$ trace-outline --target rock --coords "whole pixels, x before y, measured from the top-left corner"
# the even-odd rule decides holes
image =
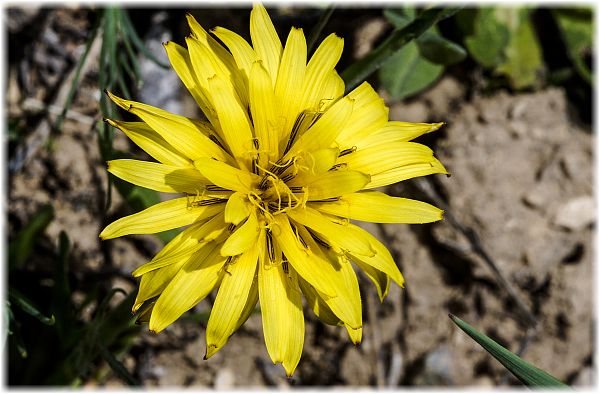
[[[217,390],[232,389],[235,384],[235,376],[232,370],[228,368],[220,368],[216,374],[214,385],[214,389]]]
[[[577,231],[585,228],[595,222],[596,212],[595,202],[592,196],[581,196],[570,200],[558,207],[554,220],[555,225],[565,228],[570,231]]]
[[[587,368],[582,369],[577,376],[573,382],[571,386],[577,386],[590,387],[594,385],[596,380],[595,375],[594,369],[590,367],[585,367]]]

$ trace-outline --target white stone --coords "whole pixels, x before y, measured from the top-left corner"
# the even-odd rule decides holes
[[[596,211],[595,202],[592,196],[582,196],[574,198],[559,206],[554,219],[554,223],[558,226],[563,227],[571,231],[575,231],[580,230],[588,226],[594,222],[596,217]]]

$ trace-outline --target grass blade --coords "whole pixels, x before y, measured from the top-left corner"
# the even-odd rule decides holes
[[[13,241],[9,243],[8,257],[9,271],[19,266],[25,262],[29,256],[39,236],[43,233],[54,217],[54,211],[51,205],[43,205],[33,216],[23,229],[19,232]]]
[[[320,36],[323,29],[326,25],[329,20],[335,9],[335,5],[330,3],[323,11],[316,25],[312,29],[307,41],[307,48],[308,54],[312,53],[315,45]]]
[[[453,315],[449,314],[451,320],[468,335],[480,345],[506,368],[518,379],[527,386],[536,387],[560,387],[564,388],[569,387],[551,375],[527,362],[500,345],[465,322]]]
[[[20,292],[13,288],[9,288],[9,300],[11,301],[11,305],[15,305],[28,314],[36,318],[42,323],[46,325],[54,325],[55,321],[55,317],[52,315],[49,317],[46,316],[34,305],[35,304]]]

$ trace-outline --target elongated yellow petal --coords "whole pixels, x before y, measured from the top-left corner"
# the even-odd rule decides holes
[[[387,185],[420,176],[424,176],[438,173],[445,174],[449,174],[440,161],[434,158],[427,162],[407,165],[395,168],[379,173],[371,175],[371,181],[364,187],[369,189]]]
[[[144,302],[160,294],[164,290],[186,262],[188,260],[180,260],[180,261],[170,265],[147,273],[143,275],[140,283],[138,293],[131,312],[134,313],[142,306]]]
[[[270,77],[264,67],[262,62],[258,61],[253,64],[250,74],[250,108],[254,125],[255,134],[259,144],[259,164],[265,169],[269,161],[275,161],[279,158],[278,141],[278,123],[281,123],[276,116],[276,101]]]
[[[253,185],[260,181],[260,178],[256,175],[247,171],[243,171],[217,160],[206,158],[200,158],[195,161],[194,165],[202,175],[209,179],[213,183],[218,186],[230,190],[248,192],[252,189]]]
[[[303,159],[305,163],[304,163],[307,170],[300,169],[299,173],[301,177],[303,173],[309,176],[316,176],[326,172],[327,171],[332,168],[336,161],[340,152],[338,148],[325,148],[327,149],[322,149],[312,152],[300,152],[299,157]],[[295,178],[290,184],[295,181]]]
[[[376,287],[377,292],[381,303],[387,295],[389,290],[390,280],[389,276],[383,272],[375,268],[370,265],[364,263],[358,259],[354,259],[353,261],[373,283]]]
[[[302,29],[292,28],[288,36],[279,67],[277,79],[275,86],[275,97],[279,107],[278,115],[282,117],[284,120],[279,137],[283,145],[287,144],[287,138],[298,115],[301,111],[303,88],[305,76],[307,51],[306,42]]]
[[[155,159],[165,164],[170,165],[183,167],[192,163],[189,159],[170,145],[157,133],[144,122],[125,122],[117,120],[105,119],[110,125],[119,129],[123,132],[137,145]]]
[[[234,332],[237,328],[238,320],[242,317],[250,292],[256,271],[259,253],[259,243],[254,243],[250,249],[238,257],[226,266],[222,281],[212,308],[206,331],[206,343],[207,345],[205,359],[207,359],[224,346],[228,339]]]
[[[238,192],[234,192],[229,198],[226,205],[225,212],[225,220],[227,223],[231,223],[237,226],[241,222],[249,216],[250,211],[246,197],[246,193]]]
[[[374,268],[386,274],[400,286],[403,287],[404,279],[387,248],[375,237],[367,231],[353,224],[349,224],[348,227],[361,234],[372,246],[375,251],[375,254],[371,256],[358,255],[350,252],[353,261],[357,262],[361,262]]]
[[[146,273],[190,258],[193,254],[207,243],[216,239],[226,230],[227,226],[223,219],[223,213],[219,213],[209,220],[204,222],[195,223],[177,236],[170,242],[149,262],[137,268],[131,275],[137,277]]]
[[[304,295],[308,305],[319,319],[325,324],[341,326],[344,323],[336,316],[316,290],[316,289],[301,277],[299,277],[299,285]]]
[[[170,41],[164,44],[165,49],[170,62],[173,68],[207,118],[215,127],[218,127],[218,120],[215,115],[214,109],[211,102],[208,98],[206,93],[198,80],[189,56],[189,52],[183,47]]]
[[[272,80],[272,84],[274,87],[277,79],[277,74],[283,49],[276,31],[266,10],[263,5],[259,3],[255,3],[251,12],[250,19],[250,33],[253,46],[258,56],[263,62]]]
[[[161,109],[144,104],[128,100],[124,100],[108,93],[110,97],[117,105],[141,118],[172,146],[193,161],[201,157],[212,157],[224,161],[228,161],[232,158],[216,144],[207,137],[204,133],[209,133],[210,130],[200,130],[201,123],[192,121],[191,119],[178,115],[170,113]]]
[[[308,201],[326,199],[336,197],[361,190],[364,186],[368,184],[370,180],[370,176],[360,172],[354,171],[330,171],[318,176],[317,179],[307,184],[306,187],[308,190]]]
[[[202,44],[206,48],[210,50],[206,55],[216,69],[214,70],[223,76],[227,75],[233,86],[244,107],[246,107],[248,102],[247,94],[248,86],[242,75],[239,71],[234,58],[220,43],[207,33],[191,14],[187,15],[188,22],[192,31],[192,37]],[[197,71],[199,74],[203,71]]]
[[[274,233],[274,237],[277,243],[284,253],[290,264],[298,273],[302,277],[327,297],[336,297],[335,274],[334,269],[328,261],[323,259],[300,240],[299,235],[294,232],[286,215],[276,215],[274,221],[278,228]]]
[[[221,249],[221,254],[224,256],[235,256],[240,254],[251,248],[257,242],[260,232],[259,222],[255,213],[251,212],[246,222],[233,232],[225,242]]]
[[[271,265],[263,251],[259,264],[258,279],[259,297],[262,315],[263,331],[267,350],[274,363],[283,363],[287,375],[291,376],[299,362],[304,341],[304,320],[301,295],[297,275],[293,267],[288,266],[285,270],[283,264]]]
[[[354,152],[338,159],[338,163],[346,163],[349,169],[360,171],[371,174],[379,173],[403,166],[413,164],[433,161],[433,153],[431,149],[424,145],[411,142],[396,142],[394,143],[376,145],[361,149],[358,149]]]
[[[319,111],[325,111],[332,105],[340,98],[344,95],[345,87],[344,81],[338,74],[335,70],[333,70],[327,74],[324,83],[323,88],[320,95],[321,99],[319,103]]]
[[[355,331],[362,327],[362,312],[360,292],[357,277],[349,261],[344,257],[338,258],[336,270],[337,275],[336,282],[339,296],[331,298],[325,298],[325,301],[334,313],[348,326]],[[338,256],[329,256],[329,259],[332,260]]]
[[[226,204],[220,203],[212,203],[213,200],[206,198],[198,198],[196,202],[192,202],[186,197],[172,199],[159,203],[140,212],[122,218],[108,225],[100,234],[101,239],[109,239],[131,234],[147,234],[156,233],[188,225],[195,221],[212,216],[224,210]],[[211,201],[210,205],[199,206],[204,201]]]
[[[358,328],[353,328],[347,324],[345,324],[347,331],[352,342],[356,345],[360,344],[362,339],[362,326]]]
[[[362,313],[360,295],[357,278],[348,260],[330,251],[326,253],[321,248],[306,229],[302,226],[298,224],[298,233],[302,238],[312,253],[313,259],[319,263],[319,274],[328,280],[334,288],[336,296],[330,297],[320,292],[318,288],[314,286],[319,295],[333,312],[337,316],[346,324],[351,326],[354,330],[362,327]],[[312,284],[312,280],[301,275],[305,279]]]
[[[236,33],[221,27],[215,27],[212,31],[229,49],[234,58],[238,68],[244,71],[246,78],[249,79],[251,72],[252,64],[258,60],[258,56],[249,43]]]
[[[327,242],[334,247],[340,248],[344,251],[351,251],[352,253],[371,256],[375,253],[369,242],[358,233],[348,226],[348,223],[341,224],[335,223],[317,211],[307,206],[307,209],[295,209],[287,212],[291,219],[309,228],[320,236],[323,241]],[[314,203],[309,204],[317,206],[320,204]]]
[[[373,145],[386,144],[396,142],[407,142],[423,134],[435,131],[445,124],[444,122],[434,123],[415,123],[395,121],[389,121],[385,126],[358,142],[360,147],[364,147]]]
[[[325,97],[321,95],[326,85],[328,75],[334,68],[341,56],[344,42],[343,39],[331,33],[319,46],[310,60],[307,66],[302,103],[302,108],[311,108],[315,110],[320,110],[320,101]]]
[[[164,290],[156,302],[149,324],[149,329],[157,333],[161,331],[177,319],[184,313],[193,307],[210,293],[218,281],[227,258],[219,254],[219,245],[213,241],[197,252],[188,260]]]
[[[337,102],[323,114],[315,124],[306,131],[291,148],[289,152],[284,156],[284,160],[288,158],[292,157],[301,151],[315,151],[321,149],[329,148],[345,125],[353,111],[354,100],[346,97]]]
[[[209,87],[213,95],[213,102],[219,118],[224,138],[232,153],[239,163],[248,168],[253,149],[255,149],[253,143],[253,136],[248,117],[244,106],[237,104],[232,92],[228,89],[224,80],[217,75],[209,79]]]
[[[346,96],[355,101],[354,108],[349,120],[343,129],[339,133],[336,140],[343,147],[350,147],[357,144],[360,140],[383,127],[388,122],[388,110],[383,100],[371,86],[365,81]]]
[[[350,219],[380,223],[403,223],[410,224],[434,222],[442,219],[443,211],[427,203],[421,201],[397,197],[392,197],[380,192],[372,191],[364,191],[343,196],[338,200],[333,202],[315,203],[311,203],[311,206],[323,212]]]
[[[158,191],[172,193],[182,193],[199,194],[207,183],[207,179],[202,176],[194,167],[184,168],[166,165],[165,164],[129,159],[108,160],[108,171],[114,175],[126,181],[136,185]]]

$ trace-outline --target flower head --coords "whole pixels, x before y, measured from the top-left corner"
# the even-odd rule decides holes
[[[129,182],[158,191],[183,194],[108,225],[100,235],[104,240],[129,234],[149,234],[189,225],[151,260],[132,273],[142,281],[133,309],[149,319],[149,329],[159,333],[218,287],[206,331],[206,359],[218,351],[260,303],[266,347],[274,363],[281,362],[290,376],[300,360],[304,337],[302,297],[324,323],[345,326],[353,343],[360,343],[362,331],[361,301],[355,266],[374,282],[381,300],[386,296],[391,279],[402,287],[404,279],[385,246],[365,230],[351,223],[350,219],[383,223],[425,223],[441,219],[442,211],[424,202],[390,196],[372,189],[414,177],[447,171],[426,146],[408,141],[442,125],[388,121],[388,108],[367,82],[344,97],[344,83],[334,69],[342,53],[343,40],[332,34],[324,40],[307,64],[307,47],[302,29],[292,28],[283,47],[264,7],[256,4],[251,13],[250,30],[252,46],[233,31],[218,27],[212,31],[225,48],[188,14],[192,34],[186,38],[187,49],[171,42],[164,44],[171,64],[206,116],[206,120],[192,119],[108,94],[122,108],[140,118],[141,122],[110,121],[158,162],[123,159],[108,162],[108,172]]]

